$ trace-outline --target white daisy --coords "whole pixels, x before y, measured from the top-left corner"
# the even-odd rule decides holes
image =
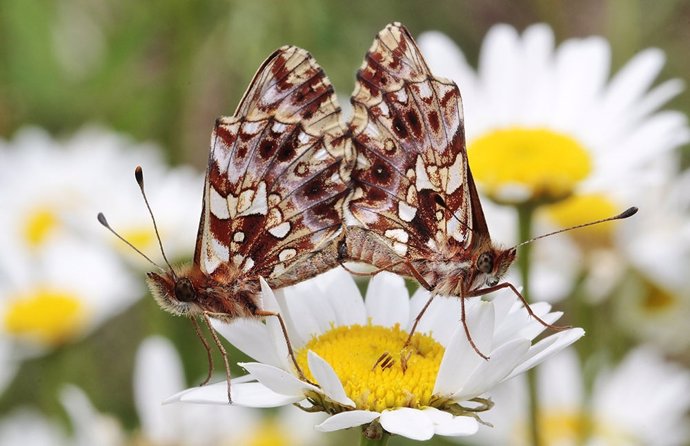
[[[96,128],[86,128],[65,141],[55,140],[39,128],[27,128],[18,132],[12,141],[0,142],[0,190],[13,192],[0,194],[0,247],[0,330],[8,339],[29,342],[16,350],[24,356],[47,350],[84,335],[141,297],[144,290],[138,271],[135,275],[123,265],[121,252],[125,252],[141,264],[145,262],[98,224],[95,217],[99,210],[111,211],[111,218],[125,237],[156,259],[160,256],[152,225],[133,177],[134,166],[141,164],[146,167],[147,181],[157,186],[149,198],[158,205],[159,223],[170,257],[191,252],[200,208],[201,177],[185,169],[170,170],[165,167],[154,147],[134,144],[121,135]],[[135,212],[132,203],[139,203]]]
[[[581,369],[574,351],[568,349],[537,369],[540,403],[539,426],[543,444],[568,446],[566,445],[687,445],[689,430],[684,418],[690,408],[690,372],[676,365],[667,362],[655,351],[648,347],[640,347],[630,352],[617,367],[597,375],[589,398],[585,393]],[[494,423],[494,428],[481,427],[478,435],[473,438],[476,444],[509,444],[519,446],[528,444],[527,407],[527,386],[525,380],[520,377],[499,387],[494,394],[496,409],[486,415],[486,419]]]
[[[20,130],[11,142],[0,143],[0,186],[15,193],[2,195],[3,209],[12,209],[0,216],[0,225],[6,229],[7,237],[16,242],[15,250],[33,253],[56,240],[71,238],[86,243],[107,243],[109,248],[115,246],[143,263],[138,255],[132,253],[96,222],[95,215],[103,210],[122,235],[156,261],[161,259],[150,219],[133,176],[134,169],[138,164],[143,166],[149,191],[149,195],[169,257],[188,255],[193,246],[201,207],[201,192],[204,186],[201,176],[188,169],[170,169],[165,166],[156,148],[149,144],[136,144],[124,136],[95,127],[85,128],[65,141],[54,140],[42,130],[33,127]]]
[[[324,436],[313,430],[314,421],[324,419],[318,415],[305,413],[295,408],[288,407],[273,416],[269,417],[257,410],[233,406],[161,405],[161,401],[185,387],[185,380],[181,361],[174,347],[167,339],[156,336],[144,340],[137,353],[134,380],[136,405],[142,429],[137,435],[139,442],[152,445],[190,445],[275,444],[301,446],[324,444]]]
[[[68,416],[71,427],[69,434],[59,421],[48,417],[33,409],[25,408],[17,408],[0,420],[0,446],[29,445],[51,446],[78,445],[90,445],[115,446],[125,444],[125,433],[116,419],[107,415],[102,414],[95,409],[84,392],[76,386],[69,385],[64,387],[60,393],[60,400]]]
[[[532,345],[532,341],[545,327],[531,319],[510,294],[499,296],[492,302],[475,299],[466,301],[468,326],[476,345],[492,359],[485,361],[471,347],[459,322],[460,306],[458,299],[436,299],[422,319],[410,346],[403,350],[408,328],[429,296],[427,291],[418,291],[410,300],[402,277],[383,272],[372,279],[364,302],[351,276],[339,268],[312,280],[282,291],[281,309],[264,281],[262,290],[264,306],[268,309],[283,311],[302,371],[319,387],[300,380],[288,361],[284,340],[276,321],[237,321],[229,325],[217,324],[215,328],[233,344],[259,362],[241,364],[255,382],[234,382],[232,387],[234,403],[257,407],[273,407],[297,402],[332,415],[316,428],[322,431],[333,431],[362,425],[419,440],[429,439],[434,435],[461,436],[474,434],[478,427],[476,413],[489,408],[491,403],[485,398],[495,384],[523,372],[576,340],[585,333],[579,328],[549,336]],[[190,389],[172,397],[170,401],[227,404],[225,382],[206,387]],[[561,313],[550,313],[548,304],[533,304],[533,310],[548,322],[556,321]]]
[[[620,244],[636,274],[628,277],[615,297],[614,304],[617,319],[625,330],[636,338],[653,342],[664,350],[679,353],[690,349],[690,328],[687,323],[690,312],[690,277],[687,272],[690,261],[690,200],[688,194],[690,187],[690,170],[645,196],[646,202],[641,205],[650,211],[640,213],[639,217],[622,228]]]
[[[609,79],[611,49],[607,41],[599,37],[567,40],[556,48],[552,30],[544,24],[529,26],[521,36],[509,25],[495,25],[487,35],[481,48],[478,70],[471,68],[460,50],[443,34],[436,32],[424,33],[418,41],[433,70],[456,81],[462,90],[469,157],[474,176],[483,192],[500,202],[540,204],[559,201],[556,205],[542,207],[538,213],[540,230],[561,228],[613,215],[634,204],[648,188],[662,180],[675,160],[672,151],[690,140],[686,116],[679,112],[658,110],[683,90],[683,83],[676,78],[651,87],[664,64],[664,55],[659,49],[648,49],[639,53]],[[570,290],[569,284],[579,273],[572,265],[587,265],[592,278],[588,293],[606,294],[624,270],[609,248],[614,244],[613,228],[627,223],[610,223],[572,232],[567,236],[539,242],[535,248],[535,256],[542,259],[531,272],[535,277],[533,294],[539,298],[560,298]],[[514,242],[516,225],[491,226],[496,236]],[[545,276],[539,264],[559,269],[559,274]],[[551,277],[551,283],[540,284],[540,277]]]

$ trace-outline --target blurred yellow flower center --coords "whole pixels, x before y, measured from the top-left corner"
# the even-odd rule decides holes
[[[363,326],[359,325],[335,327],[306,344],[297,354],[299,364],[309,379],[313,380],[307,365],[307,351],[312,350],[331,365],[342,383],[348,397],[355,402],[357,409],[380,411],[389,408],[409,407],[418,408],[429,405],[438,371],[445,348],[431,337],[423,334],[414,334],[410,347],[405,349],[405,358],[401,358],[401,351],[408,335],[397,325],[392,328],[367,324]]]
[[[239,442],[239,444],[250,446],[283,446],[298,445],[292,439],[291,433],[282,428],[278,423],[273,420],[265,420],[257,428],[252,430],[243,441]]]
[[[5,329],[11,334],[50,346],[55,346],[63,343],[74,337],[83,327],[86,320],[86,312],[82,301],[73,294],[63,291],[43,289],[38,289],[30,293],[11,299],[4,316]]]
[[[489,195],[498,200],[512,200],[504,196],[505,187],[517,187],[526,191],[526,196],[521,200],[559,200],[569,195],[573,190],[576,184],[588,176],[591,170],[591,161],[588,151],[572,137],[546,129],[527,129],[518,127],[492,131],[474,140],[468,148],[468,154],[473,175]]]
[[[155,233],[152,227],[135,227],[133,228],[125,229],[121,234],[124,239],[128,241],[137,248],[144,251],[151,247],[156,242]],[[117,246],[122,249],[131,252],[131,249],[128,248],[123,244],[118,241]]]
[[[556,204],[548,206],[545,210],[549,218],[559,226],[564,228],[612,216],[620,212],[619,208],[606,196],[599,194],[591,194],[574,196]],[[595,225],[573,231],[570,234],[577,242],[586,247],[606,247],[612,244],[612,232],[617,222],[614,221]]]
[[[51,234],[55,231],[58,226],[58,217],[52,210],[42,208],[40,209],[36,209],[29,213],[26,219],[24,227],[24,238],[27,244],[32,248],[36,248],[45,242]]]
[[[594,419],[588,415],[577,411],[557,410],[550,410],[549,412],[540,416],[538,421],[541,438],[541,442],[546,445],[567,444],[580,444],[579,442],[590,437],[595,438],[602,444],[614,446],[620,446],[632,444],[638,444],[626,432],[611,424]],[[515,442],[510,444],[530,444],[525,440],[528,438],[526,425],[522,425],[519,430],[518,437],[523,439],[523,442]]]
[[[652,284],[648,284],[648,288],[647,293],[642,303],[644,310],[654,313],[659,313],[675,309],[676,308],[677,298],[670,292]]]

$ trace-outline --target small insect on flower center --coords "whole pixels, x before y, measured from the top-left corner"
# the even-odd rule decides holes
[[[178,301],[185,302],[189,302],[195,300],[196,296],[196,291],[191,281],[187,278],[182,277],[175,284],[175,296]]]
[[[539,200],[554,201],[562,199],[570,194],[578,183],[589,175],[592,167],[592,161],[587,149],[570,136],[547,129],[508,128],[494,131],[481,136],[473,141],[468,148],[468,154],[474,178],[481,184],[488,194],[499,201],[512,201],[516,199],[506,195],[508,189],[513,190],[517,187],[523,195],[522,200]]]
[[[433,404],[431,399],[436,378],[445,348],[431,337],[420,333],[414,335],[410,346],[402,350],[408,334],[397,325],[392,328],[368,324],[336,327],[313,339],[297,352],[298,362],[310,380],[314,380],[307,365],[307,351],[312,350],[330,364],[341,381],[348,397],[355,402],[357,409],[380,411],[386,409],[402,407],[420,408]]]
[[[67,291],[39,288],[10,299],[4,315],[4,321],[5,328],[10,334],[49,346],[57,346],[71,339],[84,328],[86,320],[86,310],[81,299],[74,294]]]

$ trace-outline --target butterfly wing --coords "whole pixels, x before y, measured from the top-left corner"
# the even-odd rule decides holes
[[[357,75],[357,83],[352,99],[354,114],[351,126],[357,161],[352,175],[353,191],[348,207],[358,223],[377,235],[399,256],[411,259],[428,259],[443,250],[469,249],[473,242],[473,234],[488,233],[467,161],[461,98],[459,90],[453,82],[433,76],[409,32],[401,24],[393,23],[379,33]]]
[[[214,277],[225,273],[226,268],[234,267],[245,273],[274,279],[273,284],[284,285],[279,278],[285,270],[292,269],[332,243],[341,229],[342,214],[340,204],[347,192],[347,173],[342,164],[341,145],[330,144],[330,140],[342,131],[339,108],[331,84],[308,52],[295,47],[283,47],[270,56],[259,69],[233,116],[218,119],[212,136],[204,196],[204,206],[197,243],[195,262],[203,272]],[[318,265],[309,271],[313,275],[338,264],[334,258],[333,265]],[[293,274],[295,280],[302,279],[298,272]]]

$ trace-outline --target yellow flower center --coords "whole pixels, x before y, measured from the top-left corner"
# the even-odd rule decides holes
[[[23,233],[24,239],[29,247],[36,248],[45,242],[50,236],[59,227],[59,221],[57,216],[53,210],[41,208],[32,210],[27,217],[23,229]]]
[[[278,423],[270,419],[269,420],[263,421],[257,429],[252,430],[243,441],[238,443],[249,446],[285,446],[296,445],[299,443],[294,440],[291,433],[282,428]]]
[[[512,201],[504,192],[506,188],[517,187],[527,192],[526,196],[518,201],[536,200],[551,201],[559,200],[571,194],[577,183],[589,175],[592,165],[588,151],[572,137],[546,129],[528,129],[516,127],[492,131],[474,140],[468,148],[470,164],[474,177],[491,197],[499,201]]]
[[[128,241],[137,248],[143,251],[146,251],[153,247],[157,247],[157,243],[153,227],[133,227],[120,232],[124,239]],[[131,253],[131,249],[125,245],[117,241],[118,248]]]
[[[4,315],[5,328],[10,334],[49,346],[56,346],[69,340],[81,331],[86,321],[86,312],[82,301],[74,294],[66,291],[45,289],[41,288],[10,300]]]
[[[309,379],[314,381],[307,366],[307,351],[312,350],[331,365],[342,383],[348,397],[355,402],[357,409],[380,411],[389,408],[407,407],[418,408],[430,405],[434,385],[445,348],[429,336],[417,333],[413,337],[410,347],[402,350],[408,334],[397,325],[392,328],[367,324],[335,327],[306,344],[297,354],[298,363]]]
[[[676,308],[677,298],[670,292],[648,282],[645,298],[642,301],[642,308],[651,313],[662,313]]]
[[[589,438],[595,438],[604,444],[615,446],[621,446],[631,444],[637,444],[624,430],[601,420],[596,420],[588,415],[578,411],[566,410],[549,410],[549,412],[540,414],[538,422],[541,441],[544,445],[561,444],[579,444]],[[521,424],[515,436],[524,440],[521,442],[510,442],[517,445],[529,444],[526,424]]]
[[[574,196],[544,209],[548,217],[558,225],[564,228],[612,216],[621,211],[609,198],[600,194],[591,194]],[[573,238],[584,247],[606,247],[611,245],[613,229],[618,222],[614,221],[575,230],[570,233]]]

